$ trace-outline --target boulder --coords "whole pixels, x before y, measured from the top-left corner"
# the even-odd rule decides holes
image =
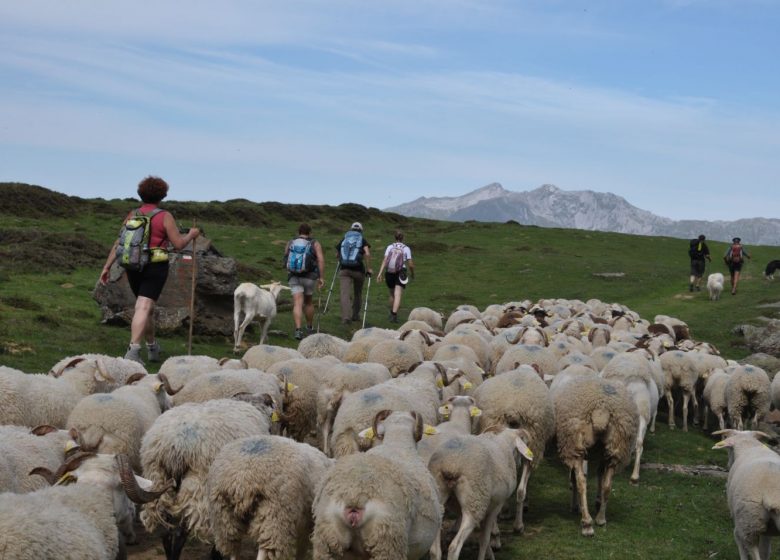
[[[753,352],[767,354],[771,356],[780,358],[780,320],[774,319],[769,319],[764,326],[744,325],[740,325],[734,330],[735,334],[740,334],[744,337],[746,346]]]
[[[755,353],[739,361],[740,364],[749,364],[760,368],[767,372],[771,380],[775,375],[780,369],[780,357],[774,356],[764,353]]]
[[[238,284],[236,263],[234,259],[223,257],[208,238],[202,235],[196,241],[196,254],[195,319],[192,332],[207,335],[233,335],[233,293]],[[156,329],[160,332],[169,332],[189,327],[192,278],[192,242],[181,251],[169,253],[169,277],[155,308]],[[98,282],[92,296],[101,307],[103,324],[130,325],[134,311],[135,300],[126,278],[124,269],[114,262],[110,272],[109,282],[105,287]]]

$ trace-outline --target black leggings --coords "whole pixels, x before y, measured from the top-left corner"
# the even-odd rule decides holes
[[[156,302],[161,294],[167,279],[169,270],[169,262],[160,262],[158,263],[150,263],[140,272],[127,271],[127,277],[131,290],[136,297],[143,296],[151,299]]]

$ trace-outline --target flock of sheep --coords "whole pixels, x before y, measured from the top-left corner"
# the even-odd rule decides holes
[[[780,406],[780,375],[773,383],[762,369],[723,360],[711,344],[694,341],[682,320],[657,315],[651,323],[626,307],[595,300],[542,300],[491,305],[483,310],[464,304],[445,318],[429,308],[415,308],[399,329],[362,328],[349,341],[319,333],[301,340],[297,350],[262,344],[250,347],[239,360],[186,355],[167,359],[153,376],[136,362],[99,355],[65,357],[46,374],[28,374],[0,365],[0,550],[5,558],[110,559],[126,557],[126,545],[136,542],[133,526],[137,503],[145,530],[162,532],[166,558],[179,558],[189,537],[213,544],[214,553],[237,559],[245,539],[256,545],[258,560],[304,558],[312,548],[314,560],[359,558],[388,560],[429,558],[458,558],[468,537],[477,536],[479,560],[501,545],[497,515],[511,500],[515,531],[522,532],[529,478],[552,443],[570,472],[573,508],[580,513],[581,535],[594,536],[594,525],[603,526],[615,472],[633,461],[631,482],[639,482],[644,437],[654,429],[659,400],[666,399],[670,426],[675,426],[675,399],[682,399],[682,428],[687,431],[690,405],[694,425],[713,411],[724,438],[714,446],[728,449],[732,459],[727,492],[741,558],[769,559],[769,529],[780,531],[780,457],[758,441],[762,433],[740,431],[750,424],[754,429],[773,402]],[[593,519],[587,498],[587,463],[597,462],[598,489]],[[442,522],[446,516],[456,519],[450,531]]]

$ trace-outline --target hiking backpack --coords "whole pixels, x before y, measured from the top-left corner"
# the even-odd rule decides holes
[[[703,250],[704,242],[696,239],[690,241],[689,256],[690,258],[704,260],[705,254]]]
[[[394,243],[387,257],[387,273],[397,273],[403,270],[405,264],[404,253],[405,245],[401,243]]]
[[[151,222],[153,217],[164,210],[157,208],[147,214],[141,214],[140,209],[135,211],[135,215],[126,221],[120,230],[116,254],[117,263],[126,270],[136,272],[142,271],[150,261],[151,255],[149,246],[151,230]]]
[[[301,275],[306,274],[314,270],[313,240],[301,237],[299,237],[291,241],[286,266],[287,270],[292,274]]]
[[[730,253],[730,261],[733,263],[740,263],[742,260],[742,246],[736,243],[731,246]]]
[[[339,258],[340,266],[348,268],[354,268],[361,264],[362,258],[363,235],[357,230],[350,230],[345,235],[340,247]]]

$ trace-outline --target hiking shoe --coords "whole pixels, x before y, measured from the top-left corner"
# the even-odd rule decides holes
[[[142,365],[144,364],[140,354],[141,348],[141,344],[130,344],[124,357],[126,359],[138,362]]]
[[[693,292],[694,290],[693,284],[690,284],[689,287],[689,292]]]
[[[311,326],[307,326],[306,329],[306,336],[312,335],[316,333],[315,329]]]
[[[297,340],[302,340],[304,336],[303,335],[303,331],[301,328],[297,328],[295,329],[294,338]]]
[[[391,316],[390,321],[393,323],[399,323],[397,313],[391,313]]]
[[[341,323],[344,325],[348,325],[355,319],[342,319]]]
[[[161,348],[158,342],[156,340],[154,343],[150,344],[147,343],[147,356],[149,362],[160,362],[160,356]]]
[[[701,287],[697,285],[695,289],[698,293],[699,292],[701,291]]]

